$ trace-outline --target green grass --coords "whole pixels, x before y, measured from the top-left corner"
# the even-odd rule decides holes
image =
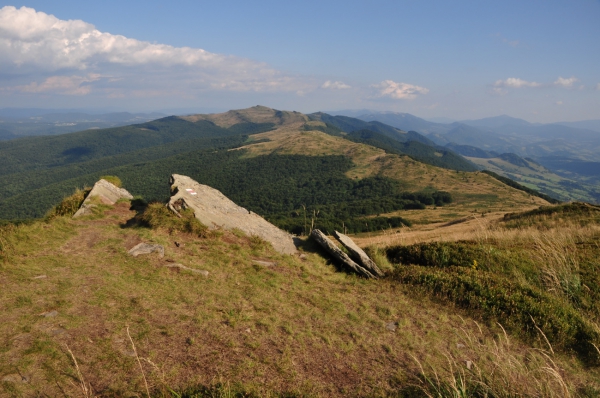
[[[530,342],[547,340],[555,349],[578,356],[583,362],[594,365],[599,363],[600,332],[596,324],[600,319],[598,266],[596,260],[600,254],[600,247],[596,242],[600,235],[598,209],[593,206],[575,203],[545,207],[527,212],[507,215],[489,230],[482,232],[478,239],[452,242],[433,242],[386,248],[387,256],[395,268],[392,277],[404,284],[416,287],[421,293],[463,309],[468,315],[485,321],[491,325],[498,322],[517,335]]]
[[[92,189],[90,188],[85,188],[83,189],[76,189],[75,193],[63,199],[59,204],[54,207],[47,213],[46,218],[49,220],[59,217],[68,216],[73,216],[79,209],[83,203],[86,197]]]
[[[374,247],[367,251],[392,276],[373,282],[340,272],[305,241],[301,257],[280,255],[262,240],[239,232],[197,233],[186,214],[180,219],[157,203],[138,215],[122,202],[93,218],[74,220],[67,216],[27,225],[4,227],[0,235],[7,243],[6,261],[0,263],[0,282],[10,289],[0,289],[0,301],[4,322],[0,324],[0,379],[21,373],[31,378],[31,383],[0,383],[0,394],[23,396],[43,391],[50,396],[83,396],[80,382],[91,384],[95,396],[145,396],[144,376],[154,396],[224,397],[229,396],[318,397],[333,396],[427,396],[443,386],[452,387],[456,376],[466,374],[469,387],[485,382],[486,391],[496,394],[509,386],[513,396],[531,396],[547,388],[560,388],[559,381],[549,378],[543,369],[558,369],[569,393],[585,387],[592,391],[598,376],[597,368],[587,367],[562,352],[577,352],[570,334],[546,335],[563,343],[553,344],[557,355],[539,353],[544,341],[531,343],[535,327],[529,320],[527,335],[516,331],[519,320],[492,313],[514,334],[505,337],[497,324],[477,325],[468,318],[480,319],[482,309],[469,312],[441,294],[459,282],[464,286],[479,286],[494,296],[518,299],[515,307],[535,311],[543,302],[565,306],[564,297],[534,290],[520,291],[521,286],[491,268],[402,266],[386,263],[385,251]],[[536,325],[546,332],[544,322],[562,322],[563,317],[585,334],[589,332],[577,309],[544,318],[533,312]],[[132,258],[126,250],[141,241],[164,245],[165,258],[152,255]],[[408,281],[435,271],[440,295]],[[210,272],[208,277],[166,268],[171,262]],[[478,372],[466,373],[462,358],[471,358]],[[277,263],[270,267],[256,266],[252,259]],[[503,250],[490,259],[512,258]],[[49,311],[58,311],[55,317],[40,316]]]

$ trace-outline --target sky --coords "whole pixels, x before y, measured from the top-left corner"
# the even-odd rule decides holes
[[[90,2],[63,0],[0,1],[0,108],[19,107],[201,113],[263,105],[278,109],[305,112],[363,109],[409,113],[426,118],[474,119],[506,114],[533,122],[550,122],[600,119],[600,0],[540,1],[435,0],[355,1],[207,1],[109,0]]]

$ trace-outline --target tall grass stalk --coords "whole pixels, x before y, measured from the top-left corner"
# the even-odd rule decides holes
[[[550,351],[531,349],[523,353],[517,353],[512,349],[508,336],[502,327],[503,333],[490,341],[480,330],[479,334],[463,329],[459,332],[464,346],[461,350],[450,350],[430,359],[425,366],[418,359],[413,357],[418,366],[421,380],[420,388],[427,397],[492,397],[505,398],[519,396],[530,396],[546,398],[569,398],[573,396],[575,388],[563,378],[563,370],[556,364]]]
[[[82,393],[85,398],[92,398],[93,394],[92,389],[90,384],[86,383],[84,379],[75,356],[67,344],[66,348],[70,355],[74,363],[79,383],[79,388],[81,389]]]

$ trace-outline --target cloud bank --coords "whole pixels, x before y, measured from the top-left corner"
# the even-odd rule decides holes
[[[6,6],[0,9],[0,68],[14,79],[34,75],[37,79],[26,83],[2,88],[25,93],[55,93],[67,95],[84,95],[96,90],[112,93],[136,89],[159,94],[167,89],[198,90],[222,90],[248,92],[284,92],[304,90],[317,85],[309,79],[287,75],[262,63],[243,58],[213,53],[198,48],[182,47],[151,43],[99,31],[93,25],[80,20],[60,20],[54,16],[25,7]],[[344,85],[334,81],[332,85]]]
[[[391,80],[386,80],[371,86],[376,91],[375,96],[377,98],[405,99],[410,100],[415,99],[419,95],[428,93],[429,89],[415,85],[401,82],[395,82]]]
[[[494,93],[501,94],[507,93],[507,88],[515,88],[513,89],[527,88],[557,87],[571,89],[579,79],[573,76],[569,78],[564,78],[559,76],[553,83],[547,83],[545,84],[512,77],[505,80],[497,80],[492,87]],[[581,85],[579,88],[583,89],[585,87]]]

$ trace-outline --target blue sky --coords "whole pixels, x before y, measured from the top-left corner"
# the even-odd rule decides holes
[[[145,111],[170,109],[209,110],[241,108],[259,104],[281,109],[311,112],[320,110],[367,109],[407,112],[423,117],[476,118],[506,114],[536,122],[600,119],[600,0],[547,1],[314,1],[294,2],[272,1],[111,1],[95,2],[47,1],[0,2],[0,107],[94,108]]]

